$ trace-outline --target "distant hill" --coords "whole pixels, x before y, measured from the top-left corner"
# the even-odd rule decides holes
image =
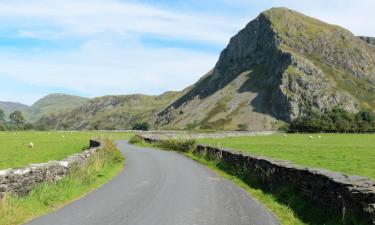
[[[10,113],[11,113],[17,110],[20,111],[25,111],[30,107],[28,106],[20,103],[14,102],[8,102],[0,101],[0,109],[2,109],[4,111],[6,119],[8,119]]]
[[[42,117],[38,122],[45,125],[49,128],[58,129],[62,129],[66,128],[73,129],[129,129],[137,122],[151,122],[154,120],[153,116],[159,111],[179,96],[180,92],[167,92],[161,95],[157,96],[140,95],[142,94],[115,96],[105,96],[92,99],[80,106],[73,109],[58,113],[50,114]]]
[[[307,111],[311,109],[321,111],[335,107],[340,107],[350,111],[356,111],[361,108],[375,109],[375,48],[372,44],[374,39],[357,37],[347,30],[338,26],[331,25],[286,8],[273,8],[262,13],[231,39],[227,47],[222,51],[219,59],[213,70],[206,75],[190,88],[188,92],[172,103],[158,114],[155,124],[160,127],[186,128],[233,129],[243,128],[259,130],[276,128],[279,120],[288,122]]]
[[[80,106],[87,102],[90,99],[86,98],[72,95],[62,94],[49,94],[36,102],[31,106],[25,110],[23,110],[25,117],[28,121],[34,122],[41,118],[42,116],[47,115],[51,113],[55,113],[75,108]]]

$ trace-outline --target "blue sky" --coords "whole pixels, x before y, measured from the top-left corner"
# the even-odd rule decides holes
[[[63,0],[0,0],[0,85],[0,101],[15,101],[31,104],[41,97],[49,93],[60,92],[92,97],[110,94],[129,94],[134,93],[159,94],[168,90],[179,90],[193,83],[213,67],[221,50],[227,45],[229,38],[235,34],[262,11],[272,7],[284,6],[318,18],[347,28],[357,35],[375,36],[375,16],[373,12],[375,0],[317,0],[311,1],[287,0],[208,0],[204,1],[194,0],[161,0],[157,1],[147,0]]]

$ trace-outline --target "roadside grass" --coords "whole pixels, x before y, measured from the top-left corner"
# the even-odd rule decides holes
[[[270,158],[287,160],[299,165],[317,168],[323,168],[351,175],[360,175],[375,179],[375,134],[287,134],[285,137],[284,134],[275,134],[268,136],[236,137],[217,139],[197,139],[198,144],[207,144],[213,146],[217,146],[236,150],[254,155],[264,156]],[[309,136],[313,137],[311,140]]]
[[[208,167],[221,176],[231,181],[245,190],[248,194],[256,199],[272,212],[279,220],[282,225],[366,225],[367,223],[363,222],[359,219],[350,215],[344,215],[340,212],[322,207],[321,205],[307,198],[301,194],[291,186],[285,186],[277,187],[271,190],[259,181],[251,174],[243,174],[239,171],[233,170],[230,166],[223,163],[208,159],[202,156],[193,154],[194,153],[190,152],[185,154],[186,156]]]
[[[275,215],[283,225],[305,225],[305,223],[301,222],[294,214],[292,210],[286,205],[280,203],[276,201],[276,197],[271,194],[268,194],[259,189],[253,188],[237,177],[233,175],[227,173],[217,166],[217,162],[207,160],[202,157],[195,155],[190,151],[188,152],[183,152],[184,155],[208,167],[219,175],[231,181],[242,188],[253,197],[259,201]],[[172,150],[170,149],[162,148],[156,145],[147,143],[140,138],[131,138],[131,143],[142,147],[154,147],[159,148],[165,150]]]
[[[107,139],[104,144],[104,148],[101,149],[87,161],[87,163],[75,168],[65,177],[54,183],[44,183],[39,185],[26,196],[25,197],[7,196],[0,200],[0,225],[11,225],[20,224],[39,216],[55,210],[61,207],[71,201],[79,198],[85,194],[97,188],[111,179],[119,173],[123,167],[124,158],[118,150],[114,143]]]
[[[87,147],[89,138],[109,138],[114,140],[123,139],[129,139],[133,134],[132,132],[90,131],[24,131],[22,132],[0,132],[0,170],[2,169],[27,166],[31,163],[41,163],[53,160],[60,160],[72,154],[81,152],[83,148]],[[34,144],[34,148],[28,148],[27,145],[31,142]]]
[[[245,174],[241,171],[234,170],[230,165],[225,165],[224,163],[212,160],[200,155],[193,154],[193,151],[180,151],[186,156],[208,167],[221,176],[231,181],[245,190],[248,194],[256,199],[272,212],[279,220],[281,224],[286,225],[365,225],[367,224],[351,215],[344,215],[340,212],[323,207],[319,204],[307,198],[301,194],[291,186],[282,186],[271,189],[264,185],[255,176],[250,173]],[[145,147],[154,147],[169,150],[171,150],[160,144],[151,144],[147,143],[140,138],[134,138],[133,144]]]

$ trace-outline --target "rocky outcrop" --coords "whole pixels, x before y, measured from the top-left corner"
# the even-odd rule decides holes
[[[45,182],[54,182],[59,180],[67,174],[69,173],[70,169],[85,162],[88,158],[94,154],[100,147],[100,142],[96,140],[90,140],[90,148],[80,153],[75,154],[68,157],[60,161],[52,161],[45,163],[37,164],[33,164],[27,167],[10,169],[4,170],[0,170],[0,199],[7,193],[23,196],[30,192],[36,185]]]
[[[234,129],[239,126],[246,126],[250,129],[258,129],[262,127],[261,120],[264,127],[272,128],[271,124],[279,120],[288,122],[309,110],[322,111],[337,107],[343,108],[351,112],[355,112],[363,107],[375,108],[375,48],[365,43],[372,43],[372,38],[358,38],[344,28],[328,24],[285,8],[273,8],[262,13],[231,39],[228,45],[222,52],[218,61],[213,69],[194,85],[190,88],[188,92],[158,114],[156,124],[162,127],[166,126],[184,128],[194,126],[200,128],[209,125],[214,129]]]

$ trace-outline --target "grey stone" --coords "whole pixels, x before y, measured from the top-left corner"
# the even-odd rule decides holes
[[[101,144],[100,141],[94,140],[90,140],[90,148],[78,154],[71,155],[64,159],[60,161],[50,161],[46,163],[32,164],[29,167],[0,170],[0,198],[4,197],[6,193],[22,196],[26,195],[38,184],[45,182],[54,182],[59,180],[69,173],[70,169],[75,166],[84,163],[86,159],[95,153],[99,149]]]

